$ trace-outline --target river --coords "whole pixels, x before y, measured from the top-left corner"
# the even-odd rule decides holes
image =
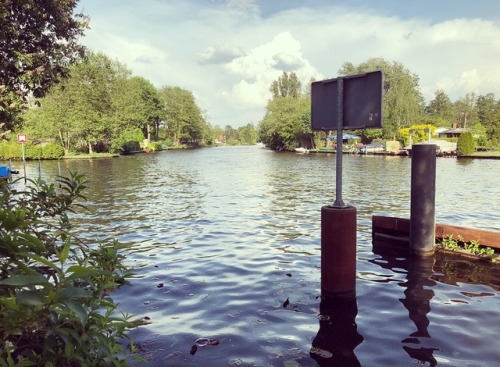
[[[343,156],[343,200],[357,207],[357,296],[355,301],[341,306],[329,319],[320,314],[320,208],[335,201],[335,155],[278,153],[255,146],[247,147],[224,147],[134,155],[111,159],[61,161],[63,175],[67,169],[85,174],[90,182],[87,192],[89,212],[76,217],[77,230],[85,239],[106,241],[115,238],[132,246],[126,262],[134,267],[137,277],[113,294],[120,310],[150,319],[151,323],[134,330],[131,335],[146,362],[130,362],[138,366],[281,366],[286,367],[311,366],[410,366],[416,364],[432,366],[496,366],[500,358],[498,345],[500,312],[500,268],[447,255],[438,255],[430,260],[412,261],[405,256],[375,253],[371,241],[371,215],[409,216],[411,159],[407,157]],[[437,158],[436,218],[438,222],[500,231],[500,161]],[[58,173],[57,162],[42,162],[41,176],[52,181]],[[220,344],[200,346],[194,355],[190,351],[196,338],[216,339]],[[27,168],[29,177],[38,176],[38,163],[30,162]]]

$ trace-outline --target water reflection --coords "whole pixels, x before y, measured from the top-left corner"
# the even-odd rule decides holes
[[[358,333],[355,319],[358,312],[356,297],[328,297],[322,299],[320,305],[319,326],[319,330],[312,343],[310,354],[320,367],[351,367],[362,366],[354,353],[354,349],[363,342],[363,337]]]
[[[431,310],[430,302],[434,296],[434,292],[432,289],[437,283],[431,279],[433,273],[434,257],[428,257],[423,258],[417,257],[412,257],[409,261],[406,283],[401,285],[407,289],[404,292],[405,298],[399,300],[409,312],[409,317],[414,323],[417,330],[409,335],[409,338],[402,340],[403,344],[408,344],[418,345],[422,342],[420,338],[431,338],[428,329],[430,323],[427,316]],[[412,347],[405,345],[402,348],[407,352],[409,356],[417,360],[422,364],[428,362],[431,367],[436,366],[437,362],[432,353],[438,348],[419,347]]]
[[[398,282],[398,285],[405,288],[403,293],[405,297],[399,300],[408,311],[409,318],[415,325],[416,331],[412,332],[405,338],[401,341],[403,350],[413,359],[418,361],[419,365],[429,363],[430,367],[436,366],[437,362],[433,353],[439,349],[432,346],[427,346],[431,337],[429,330],[430,321],[428,315],[431,311],[430,303],[435,294],[433,289],[437,283],[433,279],[435,262],[434,257],[419,257],[415,256],[409,257],[407,248],[400,248],[389,246],[385,247],[379,242],[374,245],[374,252],[381,257],[369,261],[391,271],[401,273],[406,271],[406,280]]]

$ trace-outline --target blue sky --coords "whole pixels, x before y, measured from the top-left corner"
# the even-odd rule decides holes
[[[81,42],[95,51],[100,51],[126,65],[133,73],[149,80],[156,86],[178,86],[192,91],[198,104],[205,112],[211,124],[236,127],[249,123],[257,124],[264,116],[266,103],[269,97],[269,85],[285,71],[294,71],[305,85],[313,77],[317,80],[336,77],[343,62],[361,63],[372,57],[382,57],[386,60],[400,62],[420,78],[421,90],[427,102],[432,99],[437,89],[443,89],[453,101],[470,92],[481,94],[493,93],[500,98],[500,1],[492,0],[217,0],[80,0],[78,9],[91,17],[90,28]]]

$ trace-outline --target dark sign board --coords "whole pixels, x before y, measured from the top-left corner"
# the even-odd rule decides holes
[[[338,114],[339,110],[338,97],[339,93],[338,86],[338,80],[343,79],[343,114],[342,129],[354,129],[377,128],[382,127],[382,117],[383,73],[380,71],[375,71],[362,74],[314,82],[311,85],[311,124],[313,130],[336,130],[338,126]]]

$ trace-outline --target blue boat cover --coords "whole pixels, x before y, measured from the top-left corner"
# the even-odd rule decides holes
[[[0,177],[1,177],[5,178],[9,176],[10,172],[9,168],[6,166],[0,166]]]

